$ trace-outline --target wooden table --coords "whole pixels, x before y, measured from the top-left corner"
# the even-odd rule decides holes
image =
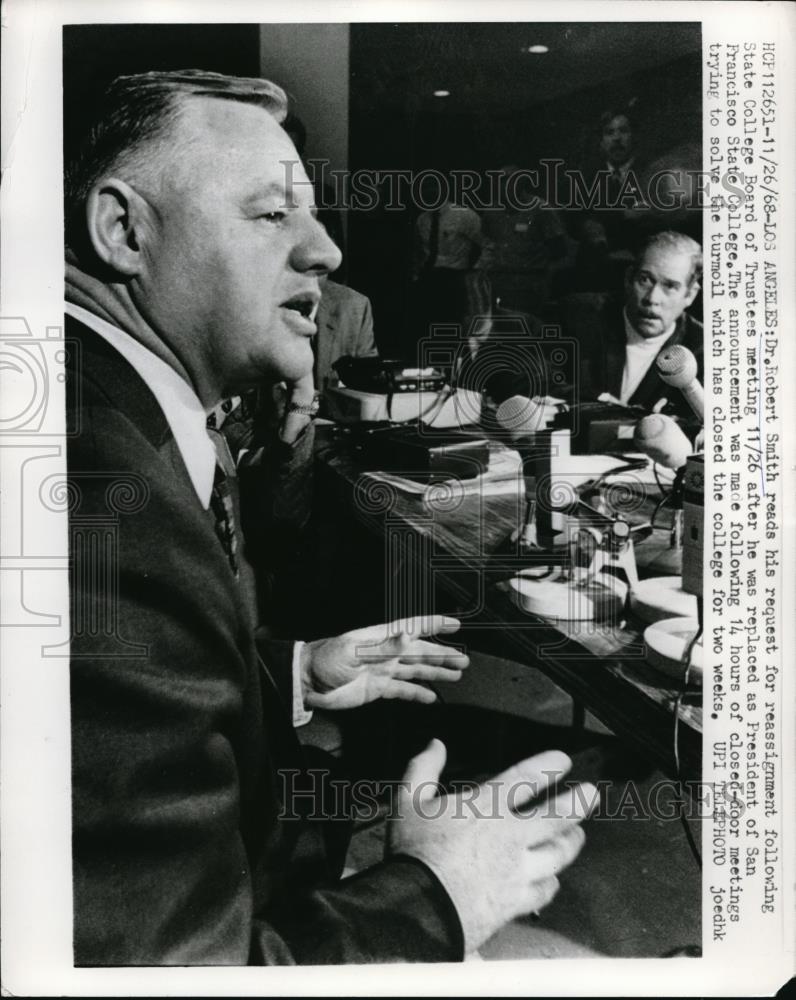
[[[522,477],[514,488],[489,487],[469,494],[442,484],[419,496],[411,496],[371,478],[346,439],[331,427],[318,428],[317,459],[317,491],[328,503],[333,498],[371,532],[385,540],[385,564],[390,584],[389,612],[393,617],[438,612],[457,614],[464,626],[457,636],[466,646],[538,667],[616,733],[674,777],[674,707],[679,691],[678,683],[646,665],[642,624],[629,617],[611,624],[575,622],[560,626],[519,611],[500,585],[529,564],[529,558],[518,553],[510,538],[523,518]],[[688,689],[680,707],[678,745],[682,780],[699,781],[701,774],[701,689]],[[636,548],[640,577],[676,572],[668,545],[668,532],[659,531]]]

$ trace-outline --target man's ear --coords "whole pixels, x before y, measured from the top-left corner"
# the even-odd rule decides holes
[[[148,206],[142,197],[126,182],[113,178],[108,178],[96,185],[89,194],[86,205],[86,219],[89,238],[94,251],[102,263],[123,276],[132,276],[138,274],[142,263],[141,243]]]
[[[684,308],[688,308],[693,303],[699,292],[701,287],[699,281],[694,280],[687,294],[686,303]]]

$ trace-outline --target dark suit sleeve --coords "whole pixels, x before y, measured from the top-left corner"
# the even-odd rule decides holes
[[[376,356],[378,353],[375,340],[372,308],[370,300],[365,297],[360,328],[357,334],[356,343],[355,356],[362,357]]]
[[[419,862],[396,859],[344,884],[295,884],[295,834],[290,823],[281,818],[274,728],[262,707],[269,697],[257,664],[251,630],[226,559],[206,514],[192,498],[183,471],[116,412],[84,407],[81,437],[69,445],[69,470],[76,500],[71,513],[71,677],[74,951],[76,965],[157,965],[351,962],[461,958],[461,931],[451,903],[436,879]],[[288,647],[274,647],[276,673],[288,669]]]
[[[379,962],[416,962],[461,961],[464,953],[463,935],[458,915],[449,897],[435,876],[422,862],[408,856],[396,856],[328,888],[298,895],[275,906],[271,924],[255,922],[251,960],[252,964],[272,964],[275,954],[284,961],[306,964],[363,964]]]

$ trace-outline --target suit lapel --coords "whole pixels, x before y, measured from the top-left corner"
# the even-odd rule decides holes
[[[603,362],[603,377],[602,381],[603,389],[618,398],[621,390],[625,361],[625,338],[624,318],[622,308],[612,309],[609,315],[609,324],[605,331],[605,336],[602,347],[604,351]]]
[[[190,496],[196,495],[188,470],[164,414],[151,391],[132,367],[108,342],[93,330],[67,314],[65,320],[67,336],[72,337],[80,343],[82,354],[91,358],[91,369],[97,373],[99,383],[105,388],[109,401],[122,413],[127,414],[173,471],[175,477]]]

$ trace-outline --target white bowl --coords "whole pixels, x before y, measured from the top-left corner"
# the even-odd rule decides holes
[[[698,630],[697,618],[685,617],[677,617],[659,621],[647,627],[644,633],[644,639],[647,650],[646,660],[650,665],[672,677],[682,681],[685,671],[683,660],[687,647]],[[691,654],[691,665],[689,673],[689,682],[702,684],[703,664],[703,650],[701,638],[693,647]]]

